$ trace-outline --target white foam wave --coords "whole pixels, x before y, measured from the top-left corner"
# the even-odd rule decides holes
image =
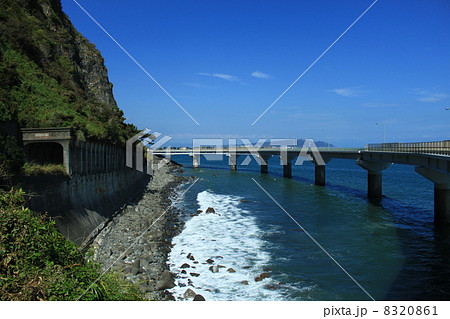
[[[203,212],[187,221],[182,232],[173,239],[173,247],[169,257],[169,263],[172,272],[179,275],[176,279],[176,286],[171,291],[177,299],[182,299],[184,292],[189,288],[202,295],[208,300],[275,300],[282,299],[281,292],[273,289],[277,285],[272,278],[266,278],[258,282],[254,280],[270,265],[271,255],[264,249],[267,243],[262,239],[263,233],[257,224],[255,218],[247,211],[239,208],[240,198],[235,196],[215,194],[208,191],[203,191],[197,195],[198,204]],[[222,265],[226,268],[220,268],[218,274],[210,271],[211,264],[207,263],[208,258],[214,260],[213,265]],[[190,268],[185,268],[186,274],[181,274],[182,270],[181,266],[185,263],[189,264]],[[209,207],[213,207],[216,213],[205,213]],[[193,255],[197,263],[187,258],[188,253]],[[227,272],[229,268],[234,269],[234,273]],[[199,274],[198,277],[190,273]]]

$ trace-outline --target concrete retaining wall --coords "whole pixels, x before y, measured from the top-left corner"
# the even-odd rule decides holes
[[[103,222],[107,220],[125,204],[130,201],[139,199],[150,178],[150,176],[129,168],[115,172],[101,173],[89,175],[59,176],[40,176],[22,177],[19,182],[26,192],[32,195],[28,205],[34,211],[45,213],[55,219],[58,230],[67,238],[80,245],[90,233]]]

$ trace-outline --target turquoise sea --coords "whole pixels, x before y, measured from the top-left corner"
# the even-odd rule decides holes
[[[383,172],[383,200],[369,201],[366,192],[368,174],[353,161],[334,159],[327,164],[326,173],[327,187],[314,186],[314,165],[308,162],[292,167],[293,178],[283,178],[279,158],[269,160],[269,174],[261,174],[254,159],[248,166],[238,166],[238,171],[230,171],[227,159],[211,161],[201,158],[201,167],[193,170],[190,156],[175,156],[171,158],[184,166],[184,175],[198,177],[198,182],[183,195],[178,205],[184,212],[185,225],[183,231],[173,239],[174,246],[169,257],[170,268],[177,276],[177,286],[172,291],[179,300],[188,287],[205,296],[207,300],[370,300],[370,296],[377,300],[450,300],[450,230],[445,227],[436,227],[433,222],[433,184],[415,172],[413,166],[395,165]],[[286,213],[290,214],[339,264],[340,268]],[[256,184],[261,185],[285,210],[285,212]],[[265,271],[271,276],[260,281],[254,279]],[[210,270],[211,265],[222,265],[215,273]],[[191,267],[183,273],[182,263],[188,263]],[[206,214],[207,207],[213,207],[216,213]],[[186,184],[179,188],[180,195],[190,184]],[[196,260],[187,259],[189,252]],[[213,260],[213,264],[206,263],[207,258]],[[195,215],[199,209],[204,212]]]

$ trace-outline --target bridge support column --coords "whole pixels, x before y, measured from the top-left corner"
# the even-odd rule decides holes
[[[198,168],[200,163],[200,154],[194,154],[190,155],[192,158],[192,164],[193,168]]]
[[[268,154],[263,155],[259,154],[258,156],[260,164],[260,169],[261,173],[267,174],[268,172],[268,160],[273,156],[271,155],[266,155]]]
[[[229,162],[230,170],[232,171],[236,171],[237,169],[237,161],[238,155],[234,152],[235,153],[231,153],[227,154],[228,158],[229,158]]]
[[[322,186],[324,186],[326,182],[326,177],[325,179],[326,173],[326,165],[317,165],[316,163],[315,168],[315,185]]]
[[[358,159],[357,164],[364,169],[368,171],[368,197],[371,199],[382,199],[382,171],[386,169],[392,165],[392,163],[381,162],[373,161],[368,161]]]
[[[260,168],[261,173],[267,174],[268,172],[268,164],[262,164],[261,163]]]
[[[434,220],[435,224],[450,224],[450,176],[446,173],[438,171],[433,169],[421,167],[416,167],[415,171],[424,177],[430,180],[434,183]]]
[[[286,162],[288,163],[283,163],[283,177],[291,178],[292,176],[292,166],[291,162]]]

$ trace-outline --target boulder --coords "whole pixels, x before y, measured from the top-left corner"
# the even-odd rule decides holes
[[[249,282],[245,280],[241,282],[243,285],[249,285]]]
[[[190,268],[190,265],[186,263],[185,263],[181,266],[182,270],[184,268]]]
[[[187,255],[187,258],[191,260],[195,260],[194,256],[190,253]]]
[[[206,211],[206,213],[215,213],[215,212],[214,208],[210,207],[208,207]]]
[[[175,285],[173,275],[168,271],[164,271],[161,276],[159,280],[156,285],[156,289],[159,290],[163,290],[173,288]]]
[[[215,261],[211,259],[207,259],[206,262],[209,264],[213,264],[214,262]]]
[[[236,272],[233,268],[229,268],[227,271],[230,273],[235,273]]]
[[[134,276],[138,274],[140,269],[140,263],[138,259],[136,259],[133,263],[131,267],[130,274]]]
[[[219,268],[216,266],[211,266],[210,265],[209,270],[214,273],[218,273],[219,272]]]
[[[149,261],[145,259],[141,258],[140,260],[139,258],[139,263],[141,268],[148,269],[149,265]]]
[[[200,276],[200,274],[198,273],[190,273],[191,276],[196,277]]]
[[[194,297],[193,301],[206,301],[204,297],[202,295],[198,294]]]
[[[270,276],[270,274],[266,272],[263,273],[259,276],[263,279],[271,277]]]
[[[192,289],[188,288],[187,288],[183,295],[184,298],[187,299],[193,298],[197,295]]]

